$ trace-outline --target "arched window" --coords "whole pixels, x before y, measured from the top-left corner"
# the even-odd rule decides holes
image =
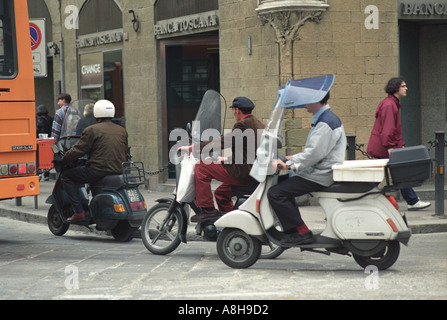
[[[79,14],[79,28],[76,33],[77,35],[77,45],[79,57],[80,83],[80,87],[81,91],[80,98],[93,100],[104,99],[110,100],[114,103],[116,111],[116,117],[121,119],[123,123],[125,112],[124,107],[123,84],[123,62],[122,53],[123,31],[123,12],[114,0],[88,0],[84,2]]]
[[[96,33],[123,28],[123,16],[121,10],[114,0],[87,0],[81,8],[79,16],[79,28],[77,31],[77,36]]]

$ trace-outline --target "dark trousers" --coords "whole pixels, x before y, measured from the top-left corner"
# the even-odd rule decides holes
[[[270,204],[277,216],[282,226],[284,231],[288,231],[304,224],[297,204],[295,198],[302,195],[312,192],[320,191],[326,188],[326,187],[314,182],[296,176],[288,178],[287,174],[285,176],[281,176],[278,184],[270,188],[267,194]]]
[[[73,206],[75,213],[81,213],[85,211],[82,205],[82,201],[79,192],[79,188],[81,184],[93,184],[102,178],[107,174],[100,174],[94,171],[86,166],[80,166],[70,169],[66,170],[61,173],[61,179],[62,185],[68,196]]]

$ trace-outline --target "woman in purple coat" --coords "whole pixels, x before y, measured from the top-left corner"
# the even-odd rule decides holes
[[[401,78],[392,78],[388,83],[385,90],[388,95],[379,105],[375,114],[375,122],[368,145],[367,153],[376,158],[389,158],[389,154],[393,149],[402,148],[406,145],[403,139],[399,110],[402,106],[400,100],[407,95],[408,88],[405,81]],[[428,208],[431,204],[428,202],[420,201],[415,191],[411,188],[405,188],[400,191],[408,206],[408,210],[418,210]]]

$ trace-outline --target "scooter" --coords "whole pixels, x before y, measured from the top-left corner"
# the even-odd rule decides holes
[[[185,174],[183,174],[181,162],[188,156],[182,155],[176,163],[176,189],[174,193],[174,198],[165,198],[156,200],[157,204],[150,209],[145,217],[141,226],[141,234],[144,245],[151,253],[159,255],[165,255],[174,251],[182,242],[187,244],[187,230],[189,222],[189,217],[191,210],[197,214],[202,210],[195,204],[195,194],[194,190],[188,195],[178,195],[179,185],[187,188],[193,178],[193,171]],[[221,130],[220,116],[215,116],[221,114],[222,96],[217,92],[213,90],[208,90],[204,96],[192,126],[188,124],[187,129],[182,131],[188,133],[188,137],[183,137],[183,142],[177,142],[178,144],[189,145],[194,137],[201,137],[204,131],[208,129],[214,129],[219,133]],[[209,219],[196,224],[195,229],[197,235],[208,241],[216,241],[219,231],[214,224],[215,219]],[[232,186],[234,196],[237,198],[234,205],[234,210],[238,208],[249,196],[256,189],[253,187],[246,187]],[[262,258],[266,258],[273,259],[283,252],[282,248],[266,242],[267,246],[262,254]],[[175,146],[172,150],[176,150]]]
[[[409,148],[392,151],[389,160],[362,160],[346,162],[340,166],[345,170],[352,170],[351,177],[335,179],[335,183],[324,191],[312,193],[319,201],[326,215],[326,228],[322,233],[313,232],[313,243],[295,246],[302,250],[330,255],[334,253],[353,256],[355,260],[363,269],[370,265],[382,270],[389,268],[397,261],[400,251],[400,243],[407,245],[411,236],[404,214],[399,213],[395,199],[385,194],[406,187],[411,187],[419,185],[431,176],[431,160],[425,147],[421,146],[416,150]],[[261,146],[257,151],[257,159],[250,174],[260,182],[256,190],[238,209],[228,213],[215,222],[215,226],[222,229],[216,244],[219,259],[231,268],[249,268],[259,259],[262,244],[271,243],[285,247],[282,241],[283,233],[275,227],[276,216],[269,203],[267,192],[278,180],[278,174],[270,165],[271,161],[278,158],[277,140],[279,135],[283,115],[286,108],[295,108],[320,101],[330,89],[334,80],[334,75],[291,81],[280,90],[262,139]],[[334,173],[338,169],[334,166]]]
[[[146,203],[138,187],[145,183],[145,173],[143,163],[130,161],[122,163],[123,170],[122,174],[106,176],[88,187],[84,185],[79,185],[79,193],[83,202],[83,206],[87,214],[87,218],[73,222],[66,220],[73,215],[73,209],[67,194],[62,185],[60,173],[69,168],[85,164],[86,158],[79,159],[70,164],[65,164],[60,161],[65,153],[79,140],[80,136],[68,136],[60,139],[52,148],[55,155],[55,168],[58,174],[52,193],[46,201],[50,206],[47,216],[47,223],[50,230],[54,235],[61,236],[65,234],[71,225],[78,225],[88,227],[95,224],[96,229],[102,231],[110,231],[113,237],[120,242],[127,242],[132,240],[143,219],[147,212]],[[92,194],[92,198],[89,202],[88,188]],[[130,153],[128,159],[131,160]]]

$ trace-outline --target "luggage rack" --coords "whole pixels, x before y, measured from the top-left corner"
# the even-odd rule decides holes
[[[358,200],[368,195],[381,193],[394,192],[400,189],[420,186],[426,180],[432,176],[433,168],[433,164],[431,159],[425,146],[416,146],[406,148],[396,149],[391,152],[389,159],[361,160],[356,160],[346,161],[342,164],[332,166],[334,181],[345,183],[372,183],[379,187],[380,191],[369,192],[357,198],[343,199],[338,200],[344,202]],[[383,182],[382,186],[379,185]]]
[[[131,187],[136,187],[140,185],[145,184],[146,181],[145,176],[144,164],[141,162],[136,162],[130,161],[132,162],[126,162],[122,163],[124,182],[126,186]]]

